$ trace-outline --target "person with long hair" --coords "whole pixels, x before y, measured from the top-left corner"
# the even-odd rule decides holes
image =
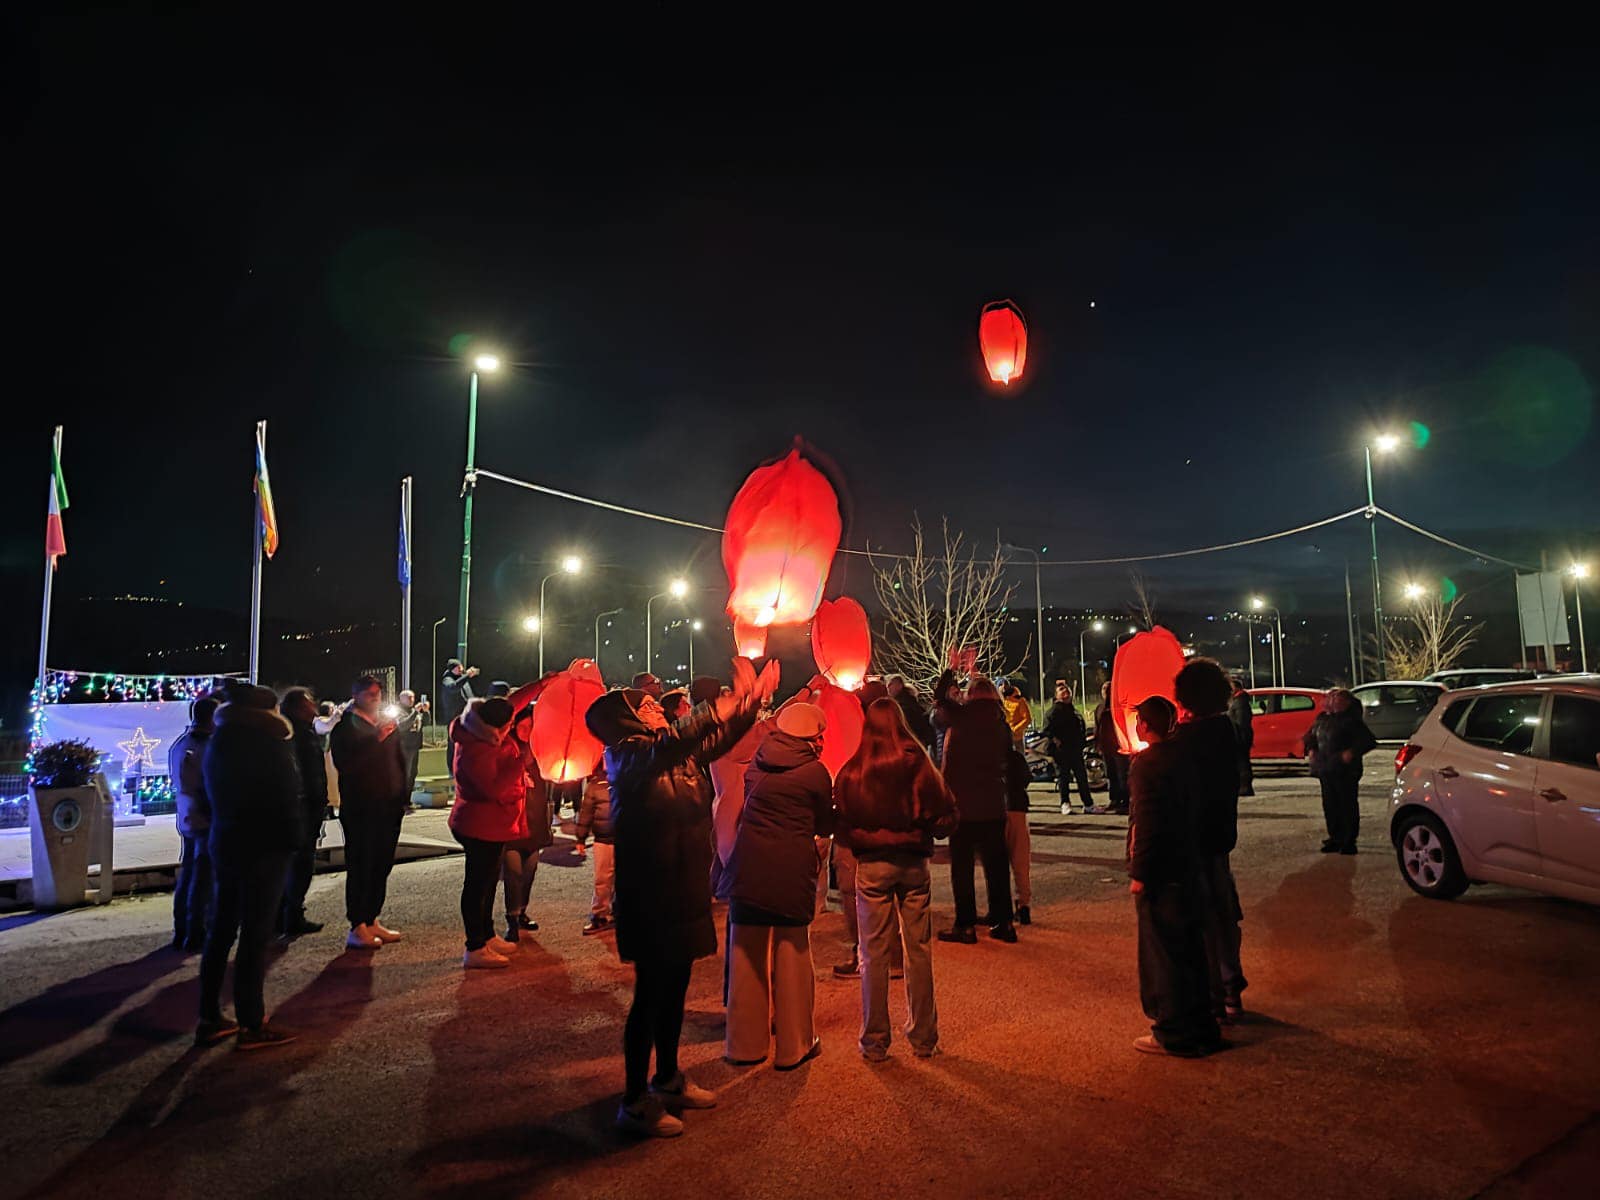
[[[863,1022],[859,1045],[869,1063],[887,1059],[891,1036],[888,1003],[891,961],[897,943],[903,944],[910,1021],[905,1032],[916,1056],[927,1057],[937,1052],[938,1034],[932,962],[930,861],[935,838],[949,835],[957,826],[956,800],[893,699],[879,699],[867,708],[860,747],[835,780],[836,839],[849,848],[856,864],[855,896],[861,961]]]

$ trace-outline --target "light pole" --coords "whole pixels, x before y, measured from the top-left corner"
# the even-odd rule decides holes
[[[1393,433],[1383,433],[1374,438],[1372,442],[1364,446],[1365,476],[1367,495],[1366,516],[1368,520],[1371,544],[1372,581],[1378,678],[1383,678],[1386,672],[1381,583],[1376,530],[1377,508],[1374,497],[1372,455],[1374,448],[1381,454],[1393,453],[1401,446],[1401,439]]]
[[[538,629],[538,672],[541,678],[544,672],[545,597],[545,587],[549,580],[563,574],[576,576],[583,570],[583,560],[578,556],[569,554],[562,559],[559,569],[543,577],[541,581],[539,594]]]
[[[1255,689],[1257,685],[1254,662],[1254,633],[1253,629],[1254,621],[1248,614],[1240,613],[1240,619],[1247,625],[1248,671],[1250,678],[1250,689]]]
[[[694,665],[694,634],[703,629],[703,622],[699,619],[694,619],[689,623],[688,656],[688,665],[691,684],[695,678]]]
[[[646,625],[646,658],[645,671],[653,673],[653,662],[652,651],[653,641],[652,606],[655,599],[665,598],[669,596],[675,599],[682,599],[688,594],[689,586],[686,580],[679,578],[672,581],[666,591],[652,595],[647,598]]]
[[[1080,628],[1080,679],[1079,700],[1080,704],[1086,701],[1086,675],[1085,648],[1084,644],[1086,633],[1092,631],[1098,633],[1105,631],[1104,621],[1096,620],[1091,625]]]
[[[439,628],[448,618],[442,617],[432,624],[431,637],[431,676],[432,682],[430,686],[436,686],[441,677],[437,669],[437,635]]]
[[[463,488],[464,508],[463,547],[458,610],[457,657],[466,663],[470,587],[473,501],[475,488],[475,450],[479,373],[493,373],[499,369],[500,361],[495,354],[483,353],[475,357],[470,377],[466,464]]]
[[[1589,672],[1583,620],[1581,594],[1583,582],[1590,574],[1590,569],[1587,563],[1575,562],[1569,567],[1569,573],[1574,577],[1574,587],[1581,669],[1585,673]]]
[[[1286,687],[1286,668],[1284,656],[1280,609],[1269,604],[1263,597],[1253,596],[1250,601],[1252,609],[1258,612],[1269,610],[1274,614],[1276,662],[1275,685],[1279,687]]]
[[[1042,604],[1041,553],[1049,548],[1044,547],[1037,551],[1031,548],[1008,543],[1005,548],[1033,555],[1035,562],[1036,603],[1036,636],[1038,671],[1038,691],[1041,713],[1046,703],[1045,680],[1045,659],[1043,642],[1044,628]]]
[[[620,614],[623,609],[617,608],[597,614],[594,624],[594,660],[598,666],[600,659],[600,621],[606,617]]]

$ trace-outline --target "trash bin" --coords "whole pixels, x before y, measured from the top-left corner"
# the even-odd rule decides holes
[[[114,817],[112,795],[103,775],[97,773],[88,785],[68,788],[29,789],[34,807],[31,834],[33,903],[36,909],[64,909],[89,902],[89,865],[95,861],[100,867],[100,885],[92,899],[96,903],[108,902],[112,894]]]

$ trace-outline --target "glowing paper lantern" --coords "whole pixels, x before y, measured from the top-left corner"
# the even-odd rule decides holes
[[[756,627],[801,623],[811,618],[820,602],[842,530],[837,498],[826,477],[794,449],[781,460],[758,468],[747,479],[732,502],[725,523],[722,552],[731,587],[727,610],[732,619]]]
[[[767,629],[735,619],[733,623],[733,629],[736,651],[739,656],[751,659],[762,658],[766,653]]]
[[[1027,325],[1020,311],[1012,301],[1004,300],[987,304],[980,314],[979,335],[980,346],[989,376],[993,381],[1006,385],[1022,376],[1026,359],[1027,345]]]
[[[568,669],[557,674],[545,688],[535,704],[529,741],[541,777],[551,783],[567,783],[583,780],[595,771],[603,754],[604,746],[587,728],[584,717],[589,707],[606,692],[596,664],[591,659],[575,660]]]
[[[870,659],[871,641],[867,616],[861,605],[853,599],[847,597],[821,603],[812,621],[811,630],[812,653],[818,669],[830,682],[847,691],[856,691],[864,682]]]
[[[1112,672],[1110,702],[1118,741],[1123,753],[1136,753],[1147,747],[1136,735],[1136,705],[1149,697],[1159,695],[1175,702],[1174,678],[1187,661],[1177,638],[1165,628],[1158,626],[1151,630],[1139,633],[1120,646],[1115,655]]]
[[[835,778],[845,764],[853,757],[860,745],[864,722],[864,717],[859,700],[855,694],[828,683],[812,696],[812,702],[822,709],[827,723],[823,736],[820,759]]]

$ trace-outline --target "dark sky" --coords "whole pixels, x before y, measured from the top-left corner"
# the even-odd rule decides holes
[[[467,378],[450,339],[470,333],[519,364],[483,387],[480,464],[576,491],[716,523],[744,473],[802,433],[835,460],[847,484],[852,538],[901,544],[912,512],[1074,557],[1168,549],[1264,533],[1359,505],[1362,437],[1377,427],[1420,421],[1432,439],[1381,475],[1381,501],[1421,524],[1519,553],[1564,552],[1600,528],[1591,383],[1600,373],[1600,163],[1593,58],[1557,49],[1438,49],[1380,59],[1321,47],[1079,47],[1052,85],[1034,74],[855,75],[746,63],[736,76],[665,55],[637,74],[548,46],[529,56],[440,34],[378,43],[328,30],[277,37],[193,20],[105,15],[49,18],[13,46],[11,347],[1,562],[18,613],[7,671],[31,662],[48,429],[63,422],[72,503],[60,587],[78,595],[130,591],[243,610],[247,604],[252,423],[267,417],[284,547],[268,571],[268,610],[311,627],[393,607],[394,495],[402,473],[418,478],[418,617],[453,613]],[[688,565],[715,612],[721,577],[714,543],[485,484],[479,494],[477,610],[489,619],[525,609],[536,561],[573,547],[604,563],[622,603]],[[1361,559],[1364,529],[1348,529],[1261,555],[1151,570],[1159,586],[1225,607],[1248,586],[1340,587],[1344,554]],[[974,338],[980,305],[1009,295],[1032,324],[1026,384],[999,395],[982,380]],[[1128,590],[1122,571],[1049,574],[1047,601],[1110,604]],[[1422,543],[1400,541],[1393,553],[1428,560]]]

